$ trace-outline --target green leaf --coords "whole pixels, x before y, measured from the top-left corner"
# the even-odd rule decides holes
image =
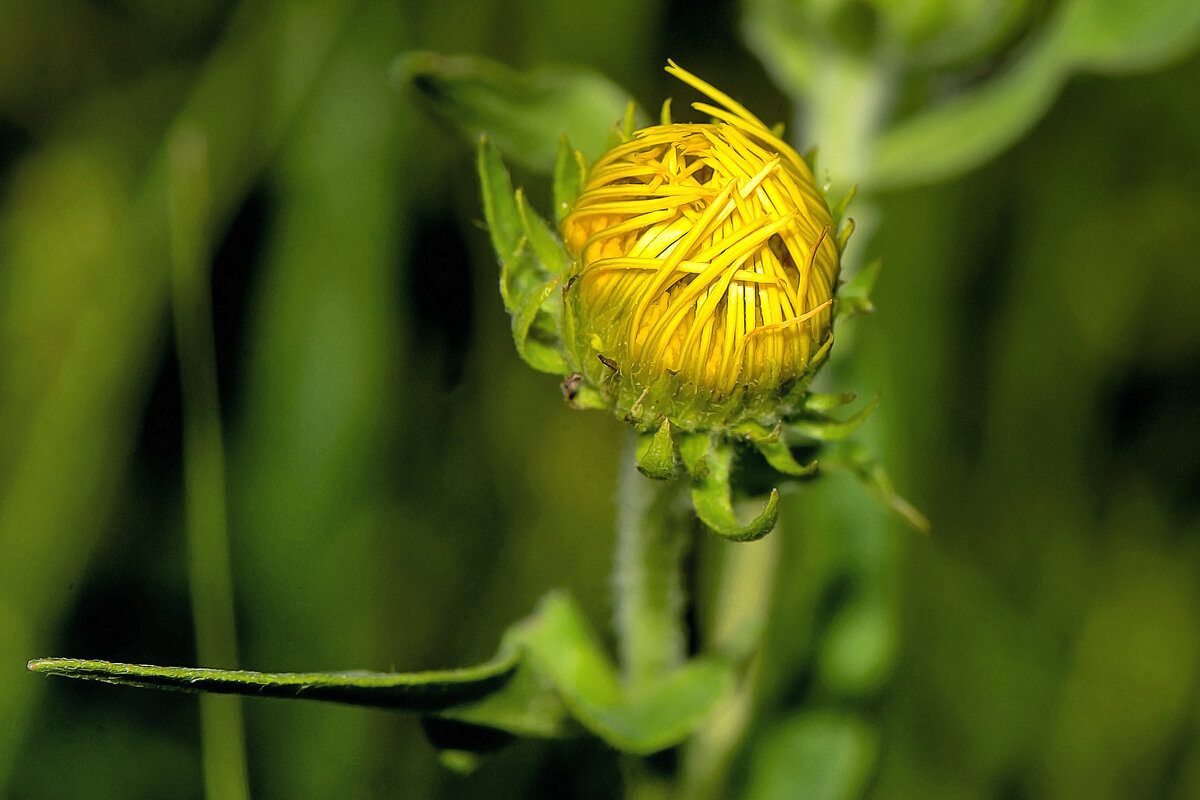
[[[254,696],[324,700],[426,713],[426,730],[456,769],[469,769],[475,764],[470,754],[503,745],[509,735],[558,738],[590,731],[614,747],[630,753],[648,754],[679,744],[701,724],[733,684],[732,668],[712,659],[696,659],[632,690],[620,683],[615,666],[599,645],[577,604],[566,593],[552,593],[543,599],[534,614],[511,628],[492,662],[464,669],[408,673],[342,672],[280,673],[152,666],[57,658],[29,661],[28,668],[35,672],[138,687]]]
[[[565,133],[590,161],[606,151],[608,136],[622,120],[631,97],[602,75],[584,68],[559,66],[520,73],[491,60],[472,56],[448,56],[424,51],[400,55],[392,69],[395,80],[409,91],[428,112],[472,140],[484,134],[495,141],[501,151],[528,168],[548,175],[554,169],[561,136]]]
[[[875,731],[859,718],[845,713],[829,711],[807,711],[789,718],[769,729],[751,750],[752,758],[743,800],[774,800],[779,797],[794,800],[849,800],[862,797],[873,772],[878,750],[878,737]]]
[[[407,710],[426,711],[449,707],[480,698],[496,691],[512,678],[518,667],[518,653],[509,647],[491,661],[478,666],[460,669],[407,673],[384,673],[361,671],[292,673],[272,673],[204,668],[165,667],[63,658],[47,658],[30,661],[27,668],[33,672],[130,686],[198,692],[312,699]]]
[[[519,635],[531,661],[548,677],[573,715],[582,725],[619,750],[639,754],[649,754],[681,743],[704,721],[718,700],[732,688],[732,668],[710,659],[695,659],[661,678],[629,690],[620,683],[615,667],[599,645],[576,603],[565,593],[552,593],[542,600],[537,613],[519,629]]]
[[[844,444],[825,458],[826,465],[845,466],[884,507],[896,514],[915,530],[922,533],[929,533],[931,529],[930,521],[918,510],[896,492],[890,478],[878,460],[858,443]]]
[[[1023,55],[1006,73],[938,107],[922,112],[893,126],[878,139],[872,162],[873,188],[898,187],[946,179],[975,168],[1017,141],[1043,116],[1070,75],[1083,71],[1116,73],[1154,68],[1190,52],[1200,43],[1200,5],[1191,0],[1166,0],[1150,3],[1139,0],[1075,0],[1064,5]]]
[[[806,395],[803,406],[806,411],[813,412],[824,412],[838,409],[853,402],[857,396],[855,392],[843,392],[830,394],[810,393]]]
[[[523,247],[524,225],[517,204],[509,174],[494,144],[484,137],[479,140],[477,156],[477,169],[480,180],[485,219],[494,250],[502,264],[507,264]],[[505,304],[509,305],[506,285],[502,280],[501,289],[505,296]]]
[[[875,259],[859,269],[857,273],[837,290],[837,305],[836,318],[838,322],[856,315],[873,313],[875,308],[870,299],[870,294],[874,287],[883,266],[883,259]]]
[[[966,94],[960,95],[940,106],[927,110],[894,125],[877,138],[871,164],[871,186],[875,189],[902,187],[944,180],[966,172],[982,164],[1015,142],[1040,119],[1053,102],[1065,77],[1059,54],[1044,39],[1040,46],[1028,53],[1009,71]]]
[[[1073,65],[1079,69],[1114,73],[1152,69],[1188,53],[1200,42],[1200,5],[1192,0],[1075,0],[1063,9],[1058,32],[1059,47],[1068,52]]]
[[[555,687],[529,660],[520,645],[519,636],[510,631],[500,649],[510,648],[518,651],[522,656],[508,682],[486,696],[438,710],[432,715],[439,719],[461,723],[468,726],[503,731],[513,735],[536,738],[561,738],[578,735],[582,730],[572,720]],[[445,728],[456,736],[437,746],[455,750],[479,748],[468,747],[470,739],[456,734],[470,734],[470,729]]]
[[[837,420],[813,413],[788,422],[783,428],[786,432],[807,438],[823,441],[834,441],[846,438],[855,432],[876,409],[881,398],[877,395],[862,409],[845,420]]]
[[[721,537],[734,541],[752,541],[763,537],[773,529],[778,517],[778,491],[773,489],[762,511],[751,521],[743,525],[737,519],[732,506],[730,476],[734,447],[728,442],[715,443],[707,433],[685,435],[680,440],[680,453],[692,478],[692,498],[697,515],[708,528]]]
[[[581,153],[573,148],[565,133],[560,139],[558,152],[553,179],[553,188],[554,208],[556,220],[561,222],[574,204],[586,182],[587,165]]]
[[[652,434],[641,434],[638,438],[636,456],[638,469],[648,477],[661,480],[671,479],[676,474],[676,461],[670,421],[665,418],[659,429]]]

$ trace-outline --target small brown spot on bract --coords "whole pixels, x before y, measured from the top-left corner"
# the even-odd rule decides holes
[[[583,376],[576,371],[564,379],[561,385],[565,400],[570,404],[574,402],[577,396],[579,388],[583,380]]]

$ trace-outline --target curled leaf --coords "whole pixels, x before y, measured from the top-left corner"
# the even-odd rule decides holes
[[[542,306],[551,296],[559,285],[559,278],[554,278],[529,293],[519,301],[520,305],[512,317],[512,331],[515,344],[521,358],[536,370],[552,374],[562,375],[570,371],[561,351],[551,343],[545,342],[531,336],[531,328],[539,314],[544,312]]]
[[[680,452],[692,478],[692,498],[697,515],[704,524],[717,535],[732,541],[752,541],[763,537],[774,528],[778,517],[778,491],[773,489],[762,511],[746,525],[739,522],[732,507],[730,477],[734,447],[728,442],[715,443],[708,434],[689,434],[680,440]]]

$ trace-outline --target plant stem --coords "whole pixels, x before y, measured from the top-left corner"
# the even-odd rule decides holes
[[[636,469],[635,438],[631,432],[621,457],[616,512],[617,535],[614,580],[615,625],[621,669],[627,685],[636,686],[660,677],[683,663],[686,653],[686,641],[683,629],[684,595],[682,584],[682,560],[685,552],[689,520],[679,502],[680,484],[676,481],[658,481],[645,477]]]
[[[709,648],[735,663],[743,665],[736,689],[716,706],[707,725],[699,730],[687,744],[682,758],[681,795],[689,800],[710,800],[724,795],[730,771],[755,717],[762,660],[762,646],[777,580],[783,532],[778,532],[752,543],[719,543],[723,552],[713,606]]]
[[[191,592],[197,654],[201,663],[232,669],[238,665],[225,495],[225,472],[211,316],[211,301],[206,276],[209,207],[207,141],[201,130],[185,125],[174,130],[168,140],[171,218],[173,306],[176,344],[181,376],[184,431],[184,489]],[[249,795],[240,699],[207,695],[200,698],[202,751],[206,796],[212,800],[245,800]]]
[[[680,499],[681,486],[678,481],[658,481],[642,475],[636,468],[636,437],[631,431],[621,453],[618,479],[616,519],[617,536],[613,580],[615,628],[620,666],[626,687],[638,687],[659,678],[682,664],[686,656],[686,639],[683,628],[684,598],[682,567],[691,522]],[[628,756],[621,761],[627,800],[665,800],[673,795],[672,781],[666,776],[657,774],[644,759]]]

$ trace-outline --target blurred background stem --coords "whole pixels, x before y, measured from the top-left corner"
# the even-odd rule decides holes
[[[211,314],[211,300],[207,277],[209,213],[207,140],[197,127],[182,123],[171,135],[168,146],[174,332],[182,386],[184,487],[190,585],[198,663],[235,669],[238,661],[225,494],[225,471]],[[242,800],[249,797],[240,699],[206,695],[200,698],[202,748],[206,796],[212,800]]]

